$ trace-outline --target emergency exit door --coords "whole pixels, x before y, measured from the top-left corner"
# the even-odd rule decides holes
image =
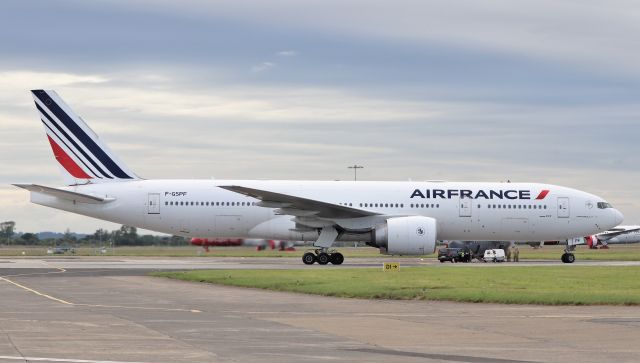
[[[570,218],[569,199],[568,197],[558,197],[557,214],[558,218]]]
[[[462,196],[459,200],[459,216],[462,217],[471,217],[471,213],[472,199],[468,198],[462,198]]]
[[[160,194],[158,193],[149,193],[148,196],[148,214],[160,214]]]

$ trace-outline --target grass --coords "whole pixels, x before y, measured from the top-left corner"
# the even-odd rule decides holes
[[[279,251],[275,250],[256,251],[254,247],[211,247],[210,252],[202,253],[200,248],[195,246],[162,247],[152,246],[143,246],[139,247],[125,247],[109,248],[105,256],[158,257],[286,257],[293,257],[300,258],[308,247],[297,247],[297,251]],[[590,250],[585,246],[581,246],[576,249],[575,253],[577,260],[603,260],[640,261],[640,244],[636,245],[623,245],[613,246],[607,250]],[[559,260],[564,246],[548,246],[538,249],[534,249],[528,246],[520,246],[520,259],[525,260]],[[0,246],[0,256],[8,257],[13,256],[28,256],[46,256],[47,247],[37,246]],[[377,249],[369,247],[358,248],[348,247],[339,249],[347,258],[374,257],[384,257]],[[75,255],[84,256],[91,256],[100,255],[97,248],[85,247],[77,247]],[[420,257],[435,258],[434,254],[425,256],[404,256],[401,258],[416,258]],[[55,256],[71,256],[69,254]]]
[[[570,305],[640,305],[640,266],[575,266],[485,267],[470,265],[463,266],[446,264],[426,267],[402,268],[400,272],[384,272],[380,269],[335,269],[279,270],[215,270],[155,273],[153,275],[190,281],[330,296],[369,299],[428,300],[446,300],[450,301],[516,304]]]
[[[307,249],[307,247],[297,247],[295,251],[290,251],[268,250],[258,251],[253,247],[211,247],[209,252],[202,252],[201,248],[194,246],[162,247],[151,246],[138,246],[134,247],[126,247],[108,248],[107,253],[101,256],[144,257],[255,257],[293,257],[300,258]],[[17,256],[47,256],[47,249],[50,247],[36,246],[0,246],[0,256],[8,257]],[[350,247],[338,249],[348,258],[359,257],[375,257],[382,256],[377,249],[366,247],[357,248]],[[84,256],[100,256],[99,248],[91,247],[78,247],[75,254],[67,253],[63,255],[48,255],[55,257]]]

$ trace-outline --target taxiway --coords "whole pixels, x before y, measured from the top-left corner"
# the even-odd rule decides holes
[[[140,362],[293,362],[316,361],[381,362],[395,361],[474,362],[600,362],[604,361],[635,362],[640,354],[640,308],[619,306],[531,306],[415,301],[375,301],[333,298],[190,283],[146,276],[148,271],[193,268],[290,268],[292,273],[301,268],[298,259],[232,258],[210,259],[106,258],[78,258],[46,259],[1,259],[0,265],[0,362],[36,361],[47,362],[121,363]],[[354,259],[339,268],[380,265],[380,259]],[[411,258],[405,264],[438,263]]]

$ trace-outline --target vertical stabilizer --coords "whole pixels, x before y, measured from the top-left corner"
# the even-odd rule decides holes
[[[99,138],[80,117],[75,114],[69,106],[65,104],[55,91],[47,90],[31,90],[34,100],[55,158],[60,165],[68,185],[77,184],[96,183],[114,181],[123,181],[139,179]]]

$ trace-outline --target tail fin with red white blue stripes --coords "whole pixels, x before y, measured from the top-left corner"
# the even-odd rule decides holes
[[[54,90],[31,90],[32,94],[49,142],[56,160],[58,161],[69,185],[134,180],[139,179],[99,138],[84,121],[71,110],[58,95]]]

